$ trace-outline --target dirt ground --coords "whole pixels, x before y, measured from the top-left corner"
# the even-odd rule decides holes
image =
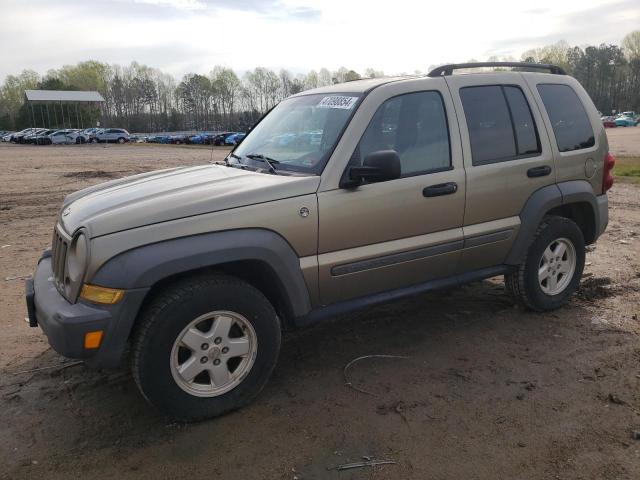
[[[619,127],[606,129],[608,139],[611,151],[616,155],[623,156],[640,156],[640,127],[636,126],[637,127]]]
[[[567,307],[551,314],[533,314],[511,306],[499,278],[456,289],[430,293],[345,316],[285,336],[280,359],[270,383],[252,405],[227,416],[194,425],[181,425],[162,417],[144,402],[126,369],[100,372],[69,363],[49,348],[43,333],[24,324],[23,276],[30,274],[41,251],[49,245],[56,212],[65,194],[108,179],[168,166],[197,164],[223,157],[225,150],[152,145],[40,147],[0,145],[0,385],[0,479],[42,478],[57,479],[79,478],[370,479],[640,479],[640,441],[631,437],[640,425],[640,187],[617,183],[610,194],[610,227],[589,254],[580,291]],[[639,128],[609,130],[613,153],[640,154]],[[392,461],[396,464],[339,471],[334,467],[368,457]],[[408,358],[364,359],[347,371],[351,384],[372,394],[362,393],[346,385],[343,370],[352,359],[364,355],[396,355]]]

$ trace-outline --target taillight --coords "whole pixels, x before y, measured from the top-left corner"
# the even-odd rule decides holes
[[[614,182],[614,178],[612,174],[613,169],[615,164],[615,157],[611,153],[607,153],[604,159],[603,181],[602,186],[602,194],[609,190],[612,186]]]

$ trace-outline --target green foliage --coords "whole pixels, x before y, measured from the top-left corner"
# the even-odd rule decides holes
[[[522,61],[557,64],[561,66],[579,81],[587,91],[599,110],[605,114],[609,114],[613,111],[636,110],[640,109],[640,31],[634,31],[627,35],[622,42],[622,46],[602,44],[598,46],[577,47],[571,47],[564,41],[540,48],[523,52]]]

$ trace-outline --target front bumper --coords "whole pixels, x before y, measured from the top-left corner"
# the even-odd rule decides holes
[[[140,306],[148,289],[129,290],[118,304],[111,306],[94,305],[80,301],[74,304],[69,303],[58,291],[54,285],[51,261],[51,257],[45,254],[39,261],[33,279],[26,281],[26,299],[30,326],[40,326],[53,349],[65,357],[80,359],[95,367],[112,367],[117,366],[125,350],[131,329]],[[84,337],[86,333],[100,329],[104,332],[100,347],[96,349],[84,349]]]

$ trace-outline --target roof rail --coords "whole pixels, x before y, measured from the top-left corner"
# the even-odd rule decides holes
[[[473,62],[471,63],[449,64],[438,67],[430,71],[428,75],[430,77],[448,76],[452,74],[454,70],[471,68],[492,67],[513,67],[548,70],[550,74],[567,75],[564,69],[558,66],[550,64],[545,64],[521,62]]]

